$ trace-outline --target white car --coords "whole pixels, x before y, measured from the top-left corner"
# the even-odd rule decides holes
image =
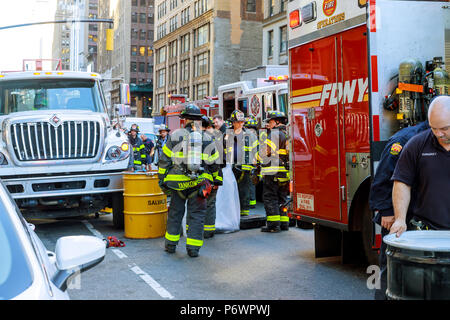
[[[104,259],[106,246],[101,239],[91,236],[72,236],[59,238],[56,245],[55,253],[46,250],[43,244],[34,231],[34,226],[26,222],[12,198],[2,182],[0,182],[0,300],[11,299],[37,300],[58,299],[70,299],[66,291],[69,278],[98,264]]]

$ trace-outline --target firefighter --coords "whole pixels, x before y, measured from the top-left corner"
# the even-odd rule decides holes
[[[163,152],[159,161],[158,175],[160,180],[160,185],[163,191],[171,190],[171,203],[169,208],[165,238],[165,251],[169,253],[175,253],[180,237],[181,226],[187,202],[187,230],[186,249],[189,257],[197,257],[203,244],[204,218],[205,220],[207,199],[214,183],[213,176],[216,172],[214,162],[218,158],[218,154],[215,150],[214,145],[210,147],[213,142],[208,136],[202,135],[201,126],[202,115],[198,106],[190,104],[180,113],[180,117],[186,119],[185,129],[177,129],[171,134],[162,149]]]
[[[410,138],[423,131],[429,128],[428,120],[417,125],[404,128],[399,131],[389,139],[381,155],[377,170],[371,185],[369,200],[370,209],[374,212],[375,216],[373,222],[382,226],[381,233],[382,237],[388,234],[391,226],[394,221],[394,212],[392,200],[392,194],[393,182],[391,178],[403,148]],[[381,288],[375,291],[375,300],[386,300],[385,294],[387,287],[387,269],[386,244],[382,241],[380,249],[379,261],[380,269],[380,280]]]
[[[254,154],[252,148],[252,146],[257,137],[245,128],[244,127],[245,120],[244,115],[241,111],[235,110],[231,115],[230,121],[232,122],[233,130],[227,131],[227,134],[224,139],[224,151],[226,155],[226,159],[227,163],[232,163],[232,168],[238,187],[240,206],[240,216],[249,216],[249,200],[250,174],[254,166]]]
[[[250,209],[254,209],[256,206],[256,185],[258,180],[257,177],[254,177],[256,173],[254,168],[251,173],[251,182],[249,186],[250,191],[248,192],[250,193],[249,198],[249,205]],[[244,125],[244,127],[251,131],[256,137],[258,128],[258,123],[255,118],[251,116],[247,120]],[[258,139],[255,139],[252,148],[257,154],[259,147],[259,143]]]
[[[146,149],[145,145],[138,135],[139,131],[139,126],[133,123],[128,134],[130,144],[132,145],[133,151],[133,157],[132,170],[144,170],[147,163],[147,156]]]
[[[170,133],[170,129],[164,124],[161,124],[159,130],[159,136],[156,143],[156,148],[158,156],[158,160],[159,160],[163,152],[162,149],[165,144],[166,143],[168,138],[168,134]]]
[[[285,124],[287,123],[287,118],[283,112],[275,111],[269,111],[267,115],[267,125],[268,131],[267,136],[260,146],[259,160],[261,161],[261,173],[263,177],[263,200],[267,218],[266,225],[260,230],[263,232],[279,232],[282,230],[289,230],[289,218],[286,213],[280,207],[286,203],[287,198],[289,191],[288,182],[289,184],[289,162],[287,146],[287,137]]]
[[[218,189],[223,183],[223,179],[222,168],[218,165],[216,169],[218,170],[213,173],[213,186],[210,194],[207,200],[207,204],[205,221],[204,228],[204,238],[206,239],[214,237],[215,231],[216,209],[216,197]],[[213,120],[206,116],[202,116],[202,125],[205,135],[207,135],[215,142],[215,138],[214,125]],[[215,143],[216,151],[217,151],[217,143]]]

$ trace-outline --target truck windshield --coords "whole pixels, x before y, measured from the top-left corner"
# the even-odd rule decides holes
[[[44,110],[86,110],[103,113],[101,99],[97,82],[93,80],[73,79],[34,79],[32,80],[8,81],[0,84],[0,92],[1,96],[0,115],[5,115],[16,112],[20,112]]]
[[[279,105],[278,110],[286,114],[287,116],[287,93],[283,93],[278,95],[279,101]]]

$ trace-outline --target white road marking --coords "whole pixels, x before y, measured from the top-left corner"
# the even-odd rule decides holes
[[[156,281],[149,275],[141,269],[141,268],[134,264],[135,265],[129,265],[130,269],[136,274],[158,293],[161,297],[171,299],[175,298]]]
[[[133,263],[133,264],[127,266],[137,275],[156,292],[163,298],[174,299],[174,297],[164,288],[148,274],[141,269],[140,267]],[[96,230],[92,224],[86,220],[81,221],[93,235],[101,239],[107,239],[97,230]],[[113,253],[121,259],[127,258],[129,257],[119,249],[111,249]]]

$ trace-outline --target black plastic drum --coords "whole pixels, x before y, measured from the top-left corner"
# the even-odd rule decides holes
[[[450,299],[450,231],[407,231],[397,238],[395,234],[391,234],[384,237],[383,241],[387,244],[387,292],[386,294],[389,299],[402,300],[407,300],[420,299],[424,300],[445,299]]]

